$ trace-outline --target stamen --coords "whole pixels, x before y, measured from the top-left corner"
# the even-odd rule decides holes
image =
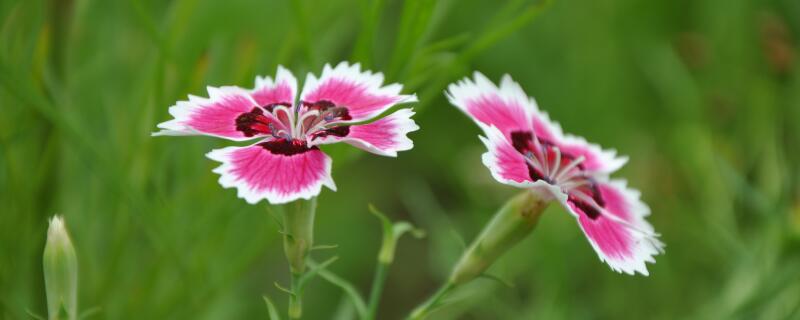
[[[531,139],[533,146],[533,150],[541,152],[544,148],[543,144],[540,142],[538,137],[535,132],[535,127],[534,129],[530,131]],[[543,153],[542,157],[543,159],[547,157]]]
[[[525,155],[525,157],[528,163],[533,167],[540,172],[544,172],[544,171],[540,162],[536,157],[536,155],[532,152],[531,151],[527,151]]]
[[[287,130],[292,130],[294,127],[295,115],[290,109],[282,105],[278,105],[274,107],[272,112],[275,118],[279,120],[285,126]],[[280,112],[285,113],[287,119],[285,121],[279,116]]]
[[[535,154],[534,156],[533,152],[529,151],[526,151],[525,157],[526,156],[528,158],[532,158],[530,159],[534,158]]]
[[[560,166],[561,158],[561,153],[559,148],[557,147],[552,147],[556,155],[555,158],[555,164],[553,169],[549,177],[552,181],[553,179],[555,174],[557,174]]]
[[[320,121],[310,128],[306,130],[306,134],[309,135],[314,133],[318,131],[324,130],[329,127],[331,127],[339,123],[338,121],[326,122],[324,121]]]
[[[330,107],[321,113],[321,115],[311,123],[308,127],[304,129],[305,135],[310,135],[316,132],[328,129],[333,127],[347,120],[350,120],[351,118],[348,113],[347,108],[343,107]]]
[[[555,181],[560,181],[562,180],[567,181],[579,173],[579,172],[575,173],[571,172],[574,168],[581,164],[586,158],[582,155],[573,160],[558,173],[553,179]]]
[[[580,179],[582,180],[568,180],[565,182],[559,183],[563,191],[567,192],[573,189],[580,187],[585,186],[590,184],[589,180],[585,179]]]
[[[300,138],[302,134],[306,133],[308,131],[303,130],[305,120],[310,117],[318,117],[320,112],[316,110],[309,110],[311,111],[306,111],[298,120],[295,128],[296,132],[295,136],[296,138]]]
[[[271,135],[276,138],[279,138],[278,131],[275,127],[273,123],[269,123],[268,125]]]
[[[540,151],[541,151],[543,155],[542,162],[544,169],[542,172],[549,178],[551,174],[549,163],[549,158],[547,150],[544,146]],[[534,142],[536,139],[534,135],[534,137]]]

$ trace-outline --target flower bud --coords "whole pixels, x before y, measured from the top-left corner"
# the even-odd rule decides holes
[[[72,320],[77,319],[78,265],[77,257],[61,216],[56,215],[50,221],[43,258],[43,268],[48,310],[48,320],[62,319],[62,310],[66,311],[66,319]]]
[[[535,192],[525,191],[512,198],[499,210],[464,254],[454,268],[449,282],[456,285],[465,283],[481,275],[495,261],[504,253],[525,237],[535,228],[541,214],[550,202],[541,198]]]

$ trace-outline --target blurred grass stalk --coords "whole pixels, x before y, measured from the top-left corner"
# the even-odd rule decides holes
[[[76,253],[69,236],[62,217],[57,215],[50,220],[47,235],[47,239],[43,257],[43,269],[47,300],[48,320],[58,320],[62,319],[77,320],[78,280],[78,263]],[[66,313],[66,317],[62,317],[62,310]]]

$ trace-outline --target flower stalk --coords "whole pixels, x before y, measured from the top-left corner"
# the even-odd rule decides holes
[[[513,197],[497,212],[479,235],[465,252],[454,267],[448,280],[433,296],[412,311],[409,319],[417,320],[424,319],[435,309],[443,304],[443,299],[456,288],[480,276],[502,255],[533,231],[542,213],[549,203],[547,199],[532,191],[525,191]]]
[[[313,245],[313,230],[316,207],[317,202],[316,197],[309,200],[297,200],[285,206],[284,215],[284,249],[286,257],[290,267],[291,275],[291,289],[292,293],[290,296],[288,312],[290,319],[299,319],[302,315],[302,306],[301,289],[299,285],[299,280],[306,271],[306,259]]]
[[[45,285],[49,320],[55,320],[64,319],[73,320],[77,319],[78,269],[77,256],[61,216],[56,215],[49,222],[48,234],[43,256],[43,270]],[[62,311],[66,312],[66,317],[62,317]]]
[[[368,301],[365,319],[370,320],[376,319],[378,307],[386,279],[388,270],[393,262],[398,241],[406,232],[417,238],[421,238],[425,235],[423,231],[416,228],[408,222],[402,221],[393,223],[388,217],[372,205],[370,205],[369,210],[374,215],[381,221],[383,233],[382,245],[377,258],[377,264]]]
[[[305,271],[305,259],[313,244],[313,228],[317,201],[315,197],[309,200],[298,200],[286,205],[284,212],[284,249],[292,274],[303,274]]]

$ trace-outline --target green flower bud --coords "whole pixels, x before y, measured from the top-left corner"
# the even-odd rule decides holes
[[[450,283],[456,285],[465,283],[479,276],[488,268],[503,254],[525,237],[535,228],[541,214],[550,202],[542,199],[535,192],[525,191],[509,200],[495,215],[468,249],[463,255],[451,274]]]
[[[43,258],[43,267],[49,319],[67,319],[72,320],[77,319],[78,265],[77,257],[61,216],[56,215],[50,220],[47,238]],[[62,317],[62,310],[66,312],[66,318]]]

